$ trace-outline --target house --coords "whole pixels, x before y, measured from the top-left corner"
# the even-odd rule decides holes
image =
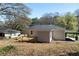
[[[36,37],[37,37],[37,40],[41,42],[51,42],[53,40],[65,40],[65,29],[54,25],[36,25],[29,27],[29,36]]]
[[[20,35],[20,31],[15,30],[11,29],[0,29],[0,37],[11,38],[19,37],[17,36]]]

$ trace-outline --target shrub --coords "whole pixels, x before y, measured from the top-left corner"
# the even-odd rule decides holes
[[[36,37],[35,37],[34,38],[27,41],[27,42],[32,43],[43,43],[37,40],[39,39]]]
[[[15,47],[11,45],[7,45],[9,46],[6,46],[2,48],[0,48],[0,53],[3,54],[4,54],[10,51],[15,49]]]

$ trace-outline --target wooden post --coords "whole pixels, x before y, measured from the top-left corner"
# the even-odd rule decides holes
[[[67,37],[67,33],[65,33],[65,37]]]

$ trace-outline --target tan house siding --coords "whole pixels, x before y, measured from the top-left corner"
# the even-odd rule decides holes
[[[37,38],[38,36],[38,41],[43,42],[50,42],[49,38],[50,40],[50,34],[49,36],[50,32],[48,31],[38,31],[38,35]]]
[[[63,30],[54,30],[53,32],[53,36],[54,40],[65,40],[65,31]]]
[[[32,29],[30,30],[29,31],[29,36],[34,37],[38,37],[38,41],[42,41],[51,42],[53,40],[65,40],[65,30],[61,30],[57,29],[59,30],[47,31],[39,31]],[[31,34],[31,30],[33,33],[34,34]]]

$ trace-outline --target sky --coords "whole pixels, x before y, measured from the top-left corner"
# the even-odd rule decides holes
[[[38,17],[38,18],[42,16],[46,13],[50,13],[51,11],[51,13],[58,12],[61,14],[65,14],[67,12],[72,12],[72,13],[77,9],[79,9],[79,3],[27,3],[26,5],[30,8],[32,9],[31,14],[30,16],[29,14],[29,17],[34,18],[34,17]]]

